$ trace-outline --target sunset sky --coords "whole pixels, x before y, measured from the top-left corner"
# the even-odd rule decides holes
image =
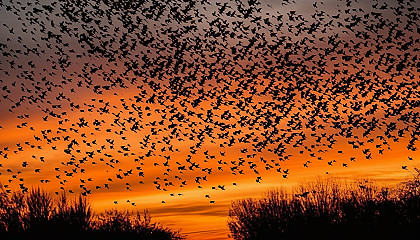
[[[191,239],[228,239],[227,223],[230,202],[240,199],[261,196],[269,189],[279,187],[291,189],[300,183],[322,177],[336,177],[348,180],[370,178],[381,184],[396,184],[412,176],[419,164],[418,137],[420,132],[419,23],[419,3],[415,1],[346,1],[336,0],[314,1],[254,1],[230,0],[193,2],[174,0],[137,3],[130,1],[6,1],[0,8],[0,140],[0,181],[6,189],[22,191],[38,186],[52,193],[85,194],[97,212],[112,208],[135,210],[149,209],[153,218],[166,226],[179,229]]]

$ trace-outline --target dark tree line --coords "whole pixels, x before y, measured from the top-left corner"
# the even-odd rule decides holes
[[[35,238],[40,239],[81,239],[92,238],[111,239],[123,237],[125,239],[182,239],[185,237],[178,232],[165,227],[158,223],[152,221],[149,213],[146,209],[144,213],[136,212],[112,210],[107,210],[102,213],[95,213],[92,209],[86,197],[80,196],[74,199],[69,199],[64,193],[56,198],[50,194],[39,188],[33,188],[26,195],[19,192],[7,192],[0,184],[0,233],[1,239],[31,239]]]
[[[380,187],[371,181],[361,180],[351,183],[345,183],[335,179],[321,179],[301,185],[293,194],[283,189],[269,191],[263,199],[245,199],[233,202],[229,212],[229,227],[232,237],[237,240],[258,239],[295,239],[299,237],[319,237],[319,239],[341,239],[345,238],[364,239],[395,239],[405,236],[420,236],[420,187],[419,174],[411,180],[404,182],[393,188]]]

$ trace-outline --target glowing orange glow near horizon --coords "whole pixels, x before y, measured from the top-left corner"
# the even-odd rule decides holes
[[[160,166],[147,165],[141,170],[146,174],[142,179],[135,175],[118,181],[108,182],[108,178],[116,179],[114,175],[134,168],[133,161],[122,161],[117,167],[123,171],[116,170],[100,160],[100,156],[87,159],[92,164],[86,164],[84,168],[86,173],[73,177],[67,178],[60,172],[53,169],[58,166],[62,170],[67,168],[62,163],[62,155],[51,148],[63,149],[68,145],[64,143],[49,144],[44,140],[37,144],[41,149],[24,145],[25,151],[9,154],[8,159],[2,162],[3,169],[19,169],[25,176],[25,184],[29,186],[39,186],[50,192],[55,192],[62,186],[56,178],[57,174],[66,179],[65,190],[72,189],[77,195],[80,191],[78,185],[83,184],[89,189],[95,189],[93,196],[88,196],[94,209],[99,212],[112,208],[132,210],[139,210],[148,209],[156,220],[175,229],[180,229],[192,239],[226,239],[228,232],[226,225],[228,211],[231,201],[249,197],[261,197],[270,188],[281,187],[292,189],[305,181],[310,181],[318,177],[326,177],[331,176],[344,179],[370,178],[383,185],[393,185],[411,177],[412,169],[419,164],[420,155],[416,152],[406,151],[407,139],[403,138],[392,144],[392,150],[386,150],[384,154],[372,153],[372,159],[366,159],[362,152],[352,148],[344,140],[336,143],[334,147],[322,155],[322,160],[317,160],[306,154],[299,154],[297,150],[290,152],[293,156],[288,160],[281,162],[282,169],[290,169],[292,174],[288,175],[287,179],[282,177],[282,173],[266,170],[259,168],[262,179],[260,183],[256,183],[256,175],[250,171],[245,174],[232,175],[228,168],[223,171],[208,175],[207,180],[201,184],[194,184],[196,175],[189,171],[182,175],[182,181],[187,181],[188,185],[163,192],[157,190],[151,183],[156,177],[162,174]],[[0,150],[16,141],[25,142],[33,142],[34,134],[30,131],[8,127],[16,122],[5,123],[2,131],[4,137],[0,141]],[[225,152],[225,157],[217,156],[224,160],[235,159],[242,154],[239,150],[248,145],[244,144],[220,150]],[[54,128],[50,123],[40,120],[28,122],[30,126],[40,129]],[[106,134],[102,131],[95,132],[92,140],[96,140],[98,145],[105,143]],[[143,138],[143,134],[137,133],[135,138],[128,133],[124,144],[133,146],[137,143],[131,139]],[[76,112],[70,116],[75,119],[83,117],[90,122],[98,116],[92,115],[84,115]],[[0,177],[4,183],[17,172],[4,172]],[[186,155],[181,153],[172,156],[171,161],[185,161]],[[12,189],[17,189],[20,182],[17,179],[8,184]],[[118,102],[120,98],[111,96],[103,96],[111,102]],[[264,152],[257,155],[270,160],[272,154]],[[77,137],[77,133],[60,133],[55,136],[69,135],[73,138]],[[205,166],[216,169],[220,165],[216,162]],[[211,205],[205,195],[209,195],[217,204]],[[174,148],[182,148],[182,142],[173,143]],[[224,185],[227,191],[217,190],[217,185]],[[209,147],[200,151],[210,150],[217,153],[216,147]],[[24,168],[20,167],[23,161],[29,162],[28,166]],[[107,122],[112,121],[112,116],[101,118]],[[99,186],[98,182],[109,184],[109,189],[105,189],[103,184]],[[78,99],[79,103],[88,102],[92,99]],[[401,165],[408,165],[409,171],[401,169]],[[36,155],[37,161],[26,161]],[[307,160],[311,161],[308,167],[303,166]],[[49,178],[50,183],[41,183],[41,181]],[[125,183],[130,183],[130,190],[126,189]],[[90,151],[89,147],[84,147],[81,151]],[[39,161],[39,156],[44,156],[44,162]],[[41,173],[34,173],[35,169],[41,169]],[[413,161],[408,160],[407,156],[413,157]],[[329,161],[336,161],[330,166]],[[139,179],[146,184],[139,184]],[[351,161],[351,156],[357,160]],[[166,201],[163,207],[161,201]],[[94,187],[101,186],[100,190]],[[89,177],[93,182],[87,181]],[[159,164],[164,163],[159,159]],[[344,162],[348,167],[343,167]],[[118,201],[117,205],[113,201]],[[135,203],[135,207],[130,204]]]

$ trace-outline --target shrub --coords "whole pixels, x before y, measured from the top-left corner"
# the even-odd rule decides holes
[[[47,226],[54,209],[52,196],[44,191],[39,188],[34,188],[30,190],[29,194],[25,196],[26,210],[25,223],[27,224],[29,231],[43,231]]]
[[[60,195],[58,200],[56,209],[52,218],[52,221],[58,231],[86,231],[90,229],[92,222],[93,216],[93,212],[86,198],[80,195],[77,199],[70,201],[65,194]]]
[[[70,199],[64,194],[55,199],[48,193],[39,188],[33,188],[25,195],[18,192],[7,192],[0,183],[0,239],[35,239],[39,238],[46,239],[63,239],[88,238],[113,239],[121,237],[125,239],[145,239],[149,240],[184,239],[184,236],[179,232],[162,226],[161,224],[151,221],[151,216],[147,210],[142,214],[135,212],[111,210],[107,210],[103,213],[99,214],[94,213],[86,197],[80,195],[78,198]]]
[[[146,209],[142,214],[139,212],[122,211],[112,210],[108,210],[98,216],[96,222],[95,220],[96,225],[94,229],[99,232],[106,232],[114,234],[124,234],[126,238],[131,236],[135,237],[140,236],[144,239],[160,239],[164,240],[168,239],[185,239],[178,231],[171,230],[173,229],[163,227],[161,224],[151,221],[151,217],[148,211]]]
[[[13,194],[8,194],[4,188],[2,184],[0,184],[0,232],[10,231],[13,232],[23,231],[25,227],[25,208],[26,208],[24,196],[22,193],[16,192],[11,193]]]
[[[229,211],[228,226],[232,237],[237,240],[260,239],[287,239],[302,237],[336,238],[342,236],[363,238],[378,237],[385,237],[407,235],[420,233],[420,182],[417,174],[414,179],[406,182],[395,188],[380,188],[370,181],[366,180],[359,180],[352,183],[348,183],[331,178],[318,180],[300,185],[291,195],[283,189],[278,189],[267,192],[266,196],[260,199],[244,199],[233,202]]]

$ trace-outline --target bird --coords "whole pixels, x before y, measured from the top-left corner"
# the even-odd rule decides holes
[[[0,44],[2,51],[0,90],[0,101],[3,108],[0,130],[6,141],[0,152],[0,159],[18,163],[1,174],[1,180],[12,181],[21,167],[31,171],[22,171],[22,179],[31,178],[34,170],[37,179],[45,183],[50,171],[60,172],[53,181],[60,187],[72,185],[72,178],[85,179],[79,190],[85,193],[106,191],[124,181],[126,190],[153,185],[157,191],[174,192],[194,183],[199,189],[207,187],[202,183],[214,175],[252,175],[260,184],[263,174],[280,173],[284,182],[292,171],[283,167],[285,161],[298,161],[299,155],[311,158],[302,165],[308,169],[315,160],[324,161],[331,167],[337,160],[325,160],[324,153],[344,154],[341,146],[347,144],[353,151],[371,159],[385,153],[396,142],[404,143],[407,149],[416,151],[419,134],[415,127],[418,105],[413,99],[419,95],[417,62],[416,13],[410,2],[399,1],[397,10],[387,4],[373,3],[371,8],[338,1],[336,14],[331,12],[320,2],[312,3],[315,13],[310,14],[300,10],[278,11],[262,1],[234,1],[227,3],[201,1],[180,10],[181,0],[171,0],[166,4],[155,2],[157,8],[145,8],[145,3],[129,4],[103,1],[103,6],[87,4],[70,1],[66,4],[3,2],[5,21],[1,26],[5,41]],[[106,178],[84,178],[99,169],[106,169]],[[14,138],[2,132],[7,128],[28,138]],[[223,183],[215,183],[215,189],[228,190]],[[293,6],[294,1],[282,1],[281,5]],[[42,156],[46,151],[54,152],[51,156]],[[127,18],[127,12],[135,12],[132,18]],[[111,13],[102,9],[116,9]],[[345,162],[342,167],[352,167]]]

